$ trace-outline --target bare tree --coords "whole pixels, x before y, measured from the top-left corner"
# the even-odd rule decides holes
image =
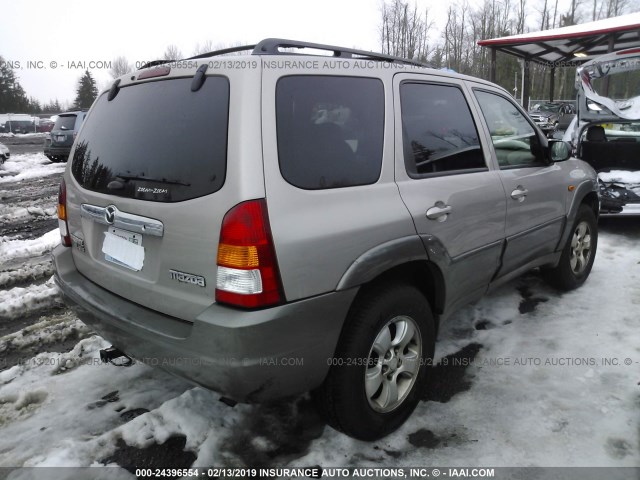
[[[205,41],[202,45],[199,43],[197,43],[195,49],[194,47],[193,56],[198,55],[210,52],[214,50],[213,41],[209,39]]]
[[[427,59],[430,53],[428,39],[433,23],[429,17],[429,9],[425,10],[424,15],[419,11],[415,2],[412,8],[409,3],[401,0],[394,0],[389,4],[382,4],[382,21],[380,27],[380,38],[383,53],[423,61]]]
[[[181,59],[183,57],[182,53],[179,49],[175,44],[168,45],[163,55],[163,59],[166,60],[171,60],[173,61]]]
[[[519,34],[524,33],[525,29],[526,17],[526,0],[519,0],[517,15],[516,26],[516,33]]]
[[[109,72],[112,78],[117,78],[123,75],[130,73],[133,69],[124,56],[120,56],[113,59],[111,63],[111,68]]]

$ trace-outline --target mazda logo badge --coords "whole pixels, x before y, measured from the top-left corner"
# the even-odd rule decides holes
[[[108,224],[113,224],[115,217],[116,212],[117,210],[115,206],[111,205],[105,208],[105,219]]]

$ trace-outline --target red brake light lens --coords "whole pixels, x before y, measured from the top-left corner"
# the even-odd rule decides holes
[[[216,301],[244,308],[258,308],[280,304],[284,299],[280,275],[267,213],[267,205],[264,199],[242,202],[230,210],[223,219],[217,258],[218,271],[217,278]]]

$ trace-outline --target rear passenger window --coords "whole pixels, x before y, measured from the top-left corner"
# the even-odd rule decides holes
[[[413,175],[441,173],[482,169],[487,169],[479,141],[477,130],[467,103],[461,90],[454,86],[417,83],[403,83],[400,88],[402,115],[403,139],[405,162],[408,173]]]
[[[501,96],[476,89],[475,93],[490,132],[498,162],[501,168],[520,168],[544,165],[544,156],[537,133],[532,126],[512,102]]]
[[[326,189],[371,184],[377,181],[381,172],[384,122],[384,101],[383,86],[380,80],[354,77],[302,76],[289,76],[278,80],[276,95],[277,135],[280,168],[283,178],[292,185],[305,189]]]

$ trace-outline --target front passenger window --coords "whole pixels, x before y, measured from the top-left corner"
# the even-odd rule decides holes
[[[501,96],[488,92],[476,90],[475,93],[488,126],[500,168],[518,168],[544,165],[543,153],[537,133],[521,112],[516,107],[512,102]]]

